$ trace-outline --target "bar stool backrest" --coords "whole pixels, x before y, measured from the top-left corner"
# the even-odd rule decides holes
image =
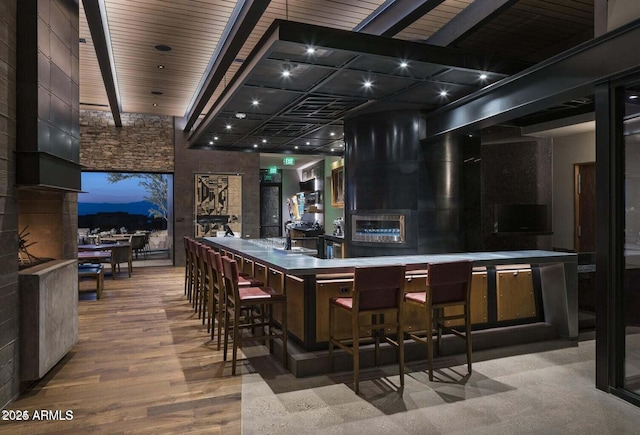
[[[232,300],[236,303],[239,299],[239,292],[238,288],[239,274],[236,261],[224,255],[221,260],[223,264],[223,276],[226,290],[227,294],[227,299]]]
[[[403,295],[404,282],[405,278],[405,265],[396,265],[392,266],[355,268],[354,279],[354,310],[358,311],[377,310],[389,308],[398,308]]]
[[[430,263],[427,267],[427,285],[430,292],[432,304],[442,304],[459,302],[463,302],[467,300],[469,287],[471,282],[473,266],[472,261],[455,261],[457,262],[437,263]]]

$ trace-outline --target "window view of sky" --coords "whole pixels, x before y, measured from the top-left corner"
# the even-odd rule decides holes
[[[134,178],[111,183],[107,179],[108,173],[100,172],[82,172],[82,191],[88,193],[79,193],[78,200],[79,203],[127,203],[143,201],[146,193],[143,187],[139,186],[139,180]]]

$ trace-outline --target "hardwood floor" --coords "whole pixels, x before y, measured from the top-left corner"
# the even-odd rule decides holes
[[[105,288],[100,300],[79,300],[79,341],[69,354],[43,379],[32,386],[16,401],[8,406],[8,410],[27,410],[31,419],[35,410],[73,411],[73,419],[64,421],[0,422],[0,433],[85,433],[94,432],[117,433],[240,433],[242,376],[230,377],[230,369],[222,365],[222,353],[216,350],[183,293],[184,269],[171,267],[135,268],[132,278],[105,279]],[[82,282],[82,289],[96,286],[91,281]]]

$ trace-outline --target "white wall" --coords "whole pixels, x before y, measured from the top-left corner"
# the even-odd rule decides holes
[[[553,143],[553,232],[554,232],[552,246],[555,248],[574,249],[574,237],[573,233],[574,225],[574,163],[595,162],[595,131],[554,138]]]

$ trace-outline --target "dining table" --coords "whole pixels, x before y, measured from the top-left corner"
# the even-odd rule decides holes
[[[130,243],[125,243],[119,242],[121,243],[116,243],[108,244],[104,243],[96,244],[84,244],[78,245],[78,251],[110,251],[113,247],[120,246],[130,246]]]
[[[109,259],[111,255],[111,251],[78,251],[78,263],[86,263],[101,262]]]

